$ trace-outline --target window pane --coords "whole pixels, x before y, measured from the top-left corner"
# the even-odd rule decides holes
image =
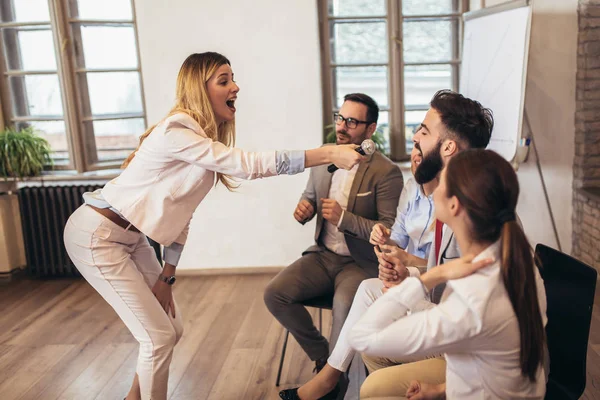
[[[145,124],[143,119],[134,119],[99,121],[88,122],[93,125],[98,156],[99,161],[116,160],[121,160],[127,157],[137,146],[139,142],[139,137],[145,132]]]
[[[63,112],[62,101],[58,77],[57,75],[27,75],[25,76],[13,76],[9,78],[12,95],[14,113],[18,116],[62,116]]]
[[[385,111],[380,111],[378,120],[377,131],[381,133],[385,141],[384,146],[386,155],[389,155],[390,151],[389,127],[389,112]]]
[[[406,66],[404,72],[404,79],[405,101],[405,105],[428,105],[436,91],[443,89],[452,89],[452,67],[449,65],[428,65],[424,66]]]
[[[110,73],[87,73],[87,81],[91,106],[92,115],[114,114],[125,113],[135,113],[143,111],[140,86],[139,72],[112,72]]]
[[[15,0],[9,1],[3,0],[4,6],[0,9],[4,10],[7,9],[11,9],[11,4],[14,12],[13,16],[2,14],[2,22],[37,22],[50,21],[48,4],[48,0]]]
[[[42,137],[48,141],[53,152],[52,157],[56,165],[63,165],[68,164],[69,158],[66,130],[64,121],[30,121],[26,122],[21,122],[16,125],[19,130],[29,126],[32,126],[36,134]]]
[[[363,16],[386,15],[386,9],[385,0],[329,0],[329,14],[335,16]]]
[[[57,70],[54,43],[51,30],[38,27],[34,28],[7,28],[2,30],[5,50],[7,53],[6,58],[8,70]]]
[[[364,93],[370,96],[377,102],[380,107],[388,107],[388,88],[387,67],[338,67],[333,69],[333,83],[336,90],[336,101],[333,108],[340,108],[343,102],[343,99],[346,94],[359,92]]]
[[[364,23],[356,23],[338,22],[334,24],[334,32],[332,44],[332,61],[336,63],[384,63],[388,61],[388,51],[386,27],[386,22]]]
[[[405,131],[406,147],[407,155],[411,151],[413,147],[413,143],[412,139],[414,134],[420,125],[423,121],[428,110],[423,110],[421,111],[405,111]]]
[[[81,30],[85,63],[85,68],[135,68],[138,66],[135,36],[133,27],[82,26]]]
[[[403,45],[405,62],[427,62],[446,61],[452,59],[452,21],[442,20],[440,21],[405,21],[403,24]]]
[[[133,16],[131,4],[131,0],[104,0],[100,1],[96,0],[77,0],[78,17],[81,19],[104,19],[131,20]]]
[[[421,15],[444,14],[451,13],[459,10],[455,8],[458,4],[458,0],[402,0],[402,9],[404,15]]]

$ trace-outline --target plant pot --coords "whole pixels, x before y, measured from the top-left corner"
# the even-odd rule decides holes
[[[10,178],[6,180],[0,179],[0,194],[5,193],[12,192],[16,192],[17,188],[17,184],[16,180]]]
[[[26,260],[19,207],[18,196],[15,194],[0,194],[0,279],[10,279],[13,271],[21,268],[26,265]]]

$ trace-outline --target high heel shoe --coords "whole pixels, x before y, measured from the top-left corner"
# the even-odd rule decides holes
[[[298,395],[298,388],[294,388],[290,389],[286,389],[279,392],[279,395],[282,400],[301,400]]]
[[[298,394],[298,388],[294,388],[290,389],[286,389],[279,392],[279,395],[282,400],[301,400]],[[320,400],[335,400],[338,396],[340,391],[340,387],[338,383],[334,389],[319,399]]]

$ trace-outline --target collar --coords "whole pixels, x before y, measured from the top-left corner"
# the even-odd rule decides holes
[[[482,260],[486,258],[492,258],[496,261],[499,261],[501,258],[501,238],[489,246],[475,257],[472,262],[476,262]]]

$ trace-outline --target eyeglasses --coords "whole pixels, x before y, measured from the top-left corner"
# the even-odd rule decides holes
[[[352,129],[356,128],[359,124],[369,124],[372,122],[366,121],[362,121],[352,118],[346,118],[342,116],[342,115],[338,113],[334,113],[334,120],[336,124],[336,125],[340,125],[345,122],[347,128]]]

